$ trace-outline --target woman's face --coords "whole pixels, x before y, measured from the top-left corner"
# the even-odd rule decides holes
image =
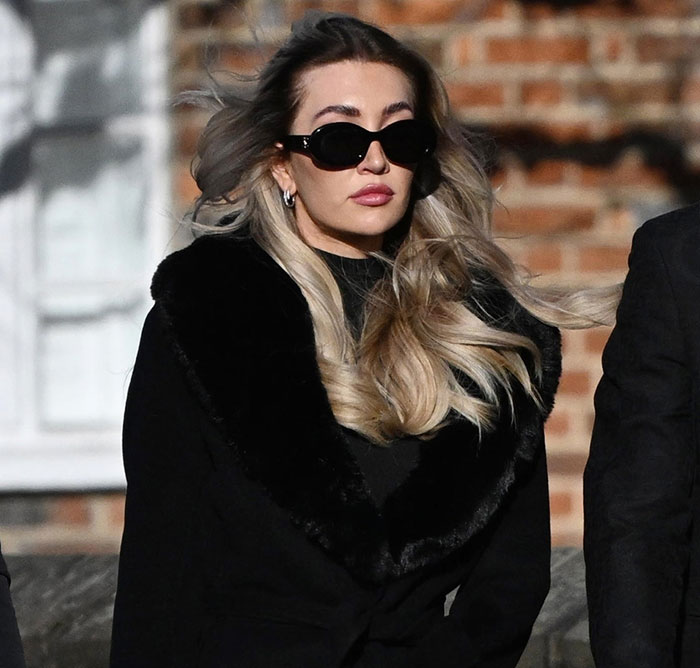
[[[389,162],[378,140],[374,141],[362,161],[352,167],[340,169],[326,169],[316,165],[309,155],[291,151],[283,161],[273,167],[273,175],[282,190],[288,190],[296,196],[295,215],[300,234],[310,245],[333,253],[350,257],[363,257],[367,251],[380,250],[384,234],[402,218],[409,204],[413,171],[412,167]],[[377,131],[394,122],[414,117],[414,103],[411,82],[399,69],[386,64],[354,61],[342,61],[308,70],[300,76],[301,102],[290,131],[294,135],[308,135],[323,125],[339,122],[351,122],[371,131]]]

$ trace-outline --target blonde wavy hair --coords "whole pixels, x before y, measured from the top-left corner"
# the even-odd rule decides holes
[[[491,232],[492,188],[467,134],[452,115],[446,92],[436,73],[422,57],[381,30],[350,16],[315,15],[295,25],[291,35],[256,78],[246,81],[248,92],[233,89],[192,96],[213,101],[217,108],[203,132],[192,172],[201,191],[192,215],[192,224],[198,233],[221,234],[243,229],[296,281],[308,303],[313,322],[320,373],[337,421],[380,445],[409,434],[427,439],[456,414],[485,431],[492,427],[504,401],[512,406],[515,382],[537,402],[536,377],[540,370],[540,352],[532,339],[489,325],[488,305],[477,301],[482,282],[495,280],[528,311],[547,324],[572,328],[612,323],[619,288],[577,291],[537,288],[528,283],[505,252],[494,243]],[[417,106],[416,117],[430,120],[439,138],[434,155],[416,170],[412,203],[382,257],[388,269],[367,297],[363,330],[356,340],[346,319],[338,286],[324,259],[299,236],[293,213],[284,206],[270,167],[280,157],[276,142],[288,132],[300,101],[299,76],[310,68],[347,60],[385,63],[399,68],[412,82]]]

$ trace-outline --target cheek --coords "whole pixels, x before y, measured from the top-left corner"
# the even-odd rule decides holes
[[[348,192],[349,176],[341,171],[336,172],[317,169],[312,163],[309,165],[301,164],[294,174],[297,189],[303,200],[309,203],[313,202],[317,206],[331,205],[336,206],[347,198]]]
[[[396,187],[401,191],[403,198],[406,202],[410,199],[414,174],[414,172],[404,168],[400,168],[401,172],[397,176]]]

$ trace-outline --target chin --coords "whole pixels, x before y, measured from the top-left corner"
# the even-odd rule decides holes
[[[356,224],[346,230],[349,233],[364,236],[375,236],[384,234],[396,226],[401,219],[401,217],[382,215],[383,216],[364,217],[356,222]]]

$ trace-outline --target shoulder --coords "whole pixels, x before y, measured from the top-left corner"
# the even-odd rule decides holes
[[[167,340],[189,376],[198,378],[203,373],[201,365],[220,368],[222,359],[228,359],[233,368],[256,364],[273,352],[283,354],[296,347],[306,349],[314,348],[313,325],[306,301],[298,285],[252,238],[238,234],[201,236],[189,246],[168,256],[159,266],[154,276],[151,289]],[[202,397],[208,396],[197,379],[195,386]],[[215,378],[217,374],[213,370],[210,377]]]
[[[634,235],[629,261],[629,270],[625,282],[625,290],[622,301],[645,313],[648,307],[643,301],[650,295],[660,295],[669,290],[668,295],[680,304],[688,305],[689,312],[695,312],[694,302],[697,298],[700,281],[700,203],[672,211],[645,222]]]
[[[668,212],[647,221],[638,229],[634,236],[633,247],[633,253],[649,253],[653,252],[664,257],[673,258],[693,254],[696,258],[700,247],[700,202]]]
[[[275,312],[288,309],[295,304],[301,308],[305,303],[299,288],[283,269],[250,237],[239,234],[218,234],[199,237],[186,248],[171,254],[162,261],[154,275],[151,286],[151,292],[154,299],[168,314],[198,315],[203,318],[216,313],[218,318],[227,312],[241,322],[249,318],[257,318],[266,313],[273,318]]]
[[[162,261],[153,278],[151,289],[154,299],[167,299],[174,292],[185,293],[189,290],[198,290],[205,286],[214,291],[223,288],[230,290],[245,290],[254,285],[264,287],[269,283],[293,284],[286,274],[262,248],[251,237],[231,234],[205,235],[196,239],[187,247],[171,254]]]

